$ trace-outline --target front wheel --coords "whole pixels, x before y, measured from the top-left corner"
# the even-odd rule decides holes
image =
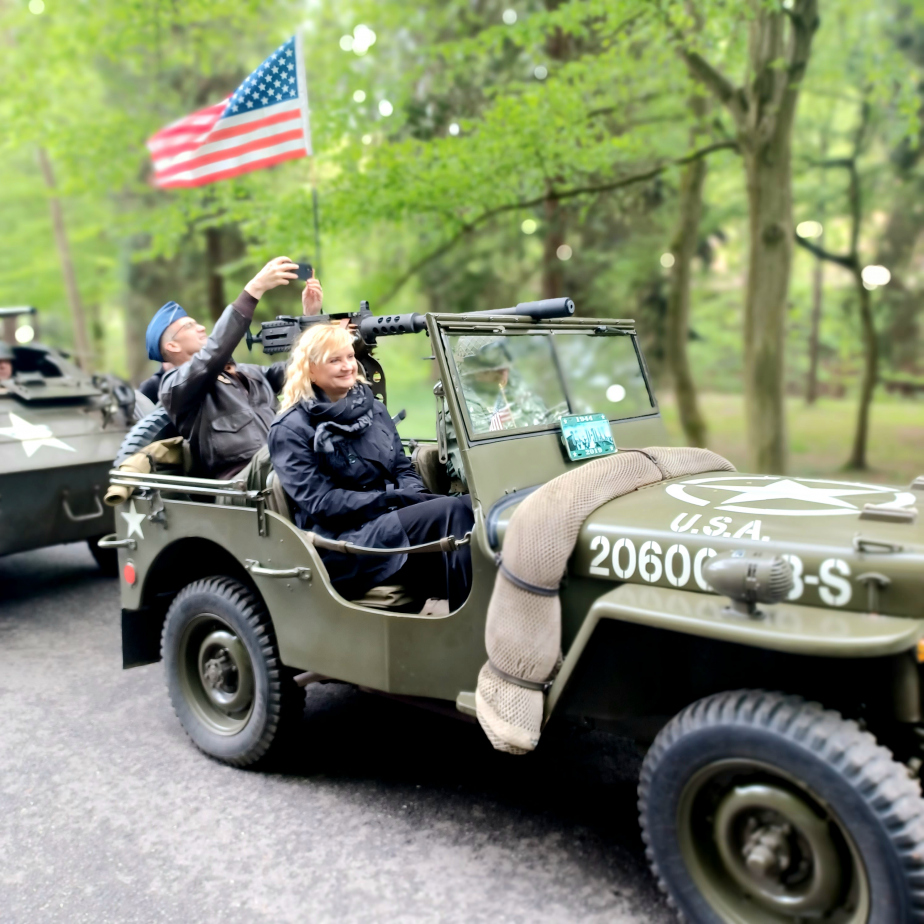
[[[650,863],[661,886],[686,921],[696,924],[792,924],[817,920],[832,924],[900,924],[924,921],[924,808],[919,785],[875,738],[838,714],[793,696],[757,691],[739,691],[715,695],[688,706],[660,732],[645,759],[639,786],[640,821]]]
[[[269,614],[254,593],[240,582],[225,577],[213,577],[190,584],[177,595],[167,612],[162,637],[162,650],[168,690],[176,714],[190,738],[204,753],[240,768],[254,764],[277,748],[300,718],[305,693],[292,681],[292,673],[281,664]]]

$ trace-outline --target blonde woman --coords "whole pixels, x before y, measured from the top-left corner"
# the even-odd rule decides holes
[[[339,326],[318,324],[308,329],[297,342],[287,368],[281,411],[269,430],[268,445],[276,476],[295,505],[298,527],[367,547],[397,547],[420,544],[452,534],[460,538],[474,526],[470,498],[429,495],[403,451],[399,435],[384,405],[375,399],[359,373],[351,332]],[[355,599],[380,582],[400,583],[421,600],[433,597],[448,600],[453,611],[465,601],[470,586],[471,564],[468,546],[452,552],[416,555],[360,556],[321,552],[334,586],[344,596]]]

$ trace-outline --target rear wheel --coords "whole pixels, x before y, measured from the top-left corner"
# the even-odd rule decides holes
[[[644,762],[639,789],[640,820],[649,860],[661,886],[687,921],[697,924],[788,924],[818,920],[833,924],[893,924],[924,921],[924,807],[919,786],[874,738],[834,712],[790,695],[740,690],[709,697],[685,709],[660,732]]]
[[[293,673],[281,664],[268,612],[252,591],[239,582],[225,577],[214,577],[192,583],[179,593],[169,608],[163,629],[162,648],[168,691],[176,714],[192,741],[207,754],[232,765],[242,767],[252,765],[277,750],[300,718],[305,693],[292,680]]]

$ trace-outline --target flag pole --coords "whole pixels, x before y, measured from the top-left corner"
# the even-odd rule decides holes
[[[311,176],[311,189],[315,253],[314,264],[314,274],[316,278],[320,278],[321,274],[321,248],[319,218],[319,200],[315,177],[314,157],[312,155],[310,168]]]
[[[320,235],[319,202],[317,187],[315,163],[311,139],[307,86],[304,64],[302,31],[298,31],[295,36],[296,44],[296,60],[298,89],[303,123],[305,147],[309,161],[309,168],[312,203],[315,251],[314,260],[315,277],[320,277],[321,271],[321,250]]]

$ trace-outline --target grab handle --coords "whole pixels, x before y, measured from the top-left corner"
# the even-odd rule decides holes
[[[88,514],[77,515],[73,513],[68,501],[68,490],[62,491],[62,507],[67,518],[71,521],[76,523],[95,519],[104,515],[105,510],[98,496],[94,493],[93,498],[95,503],[96,509]]]
[[[127,548],[133,550],[137,550],[137,543],[134,538],[118,539],[116,532],[105,536],[98,540],[97,546],[102,549],[110,549]]]

